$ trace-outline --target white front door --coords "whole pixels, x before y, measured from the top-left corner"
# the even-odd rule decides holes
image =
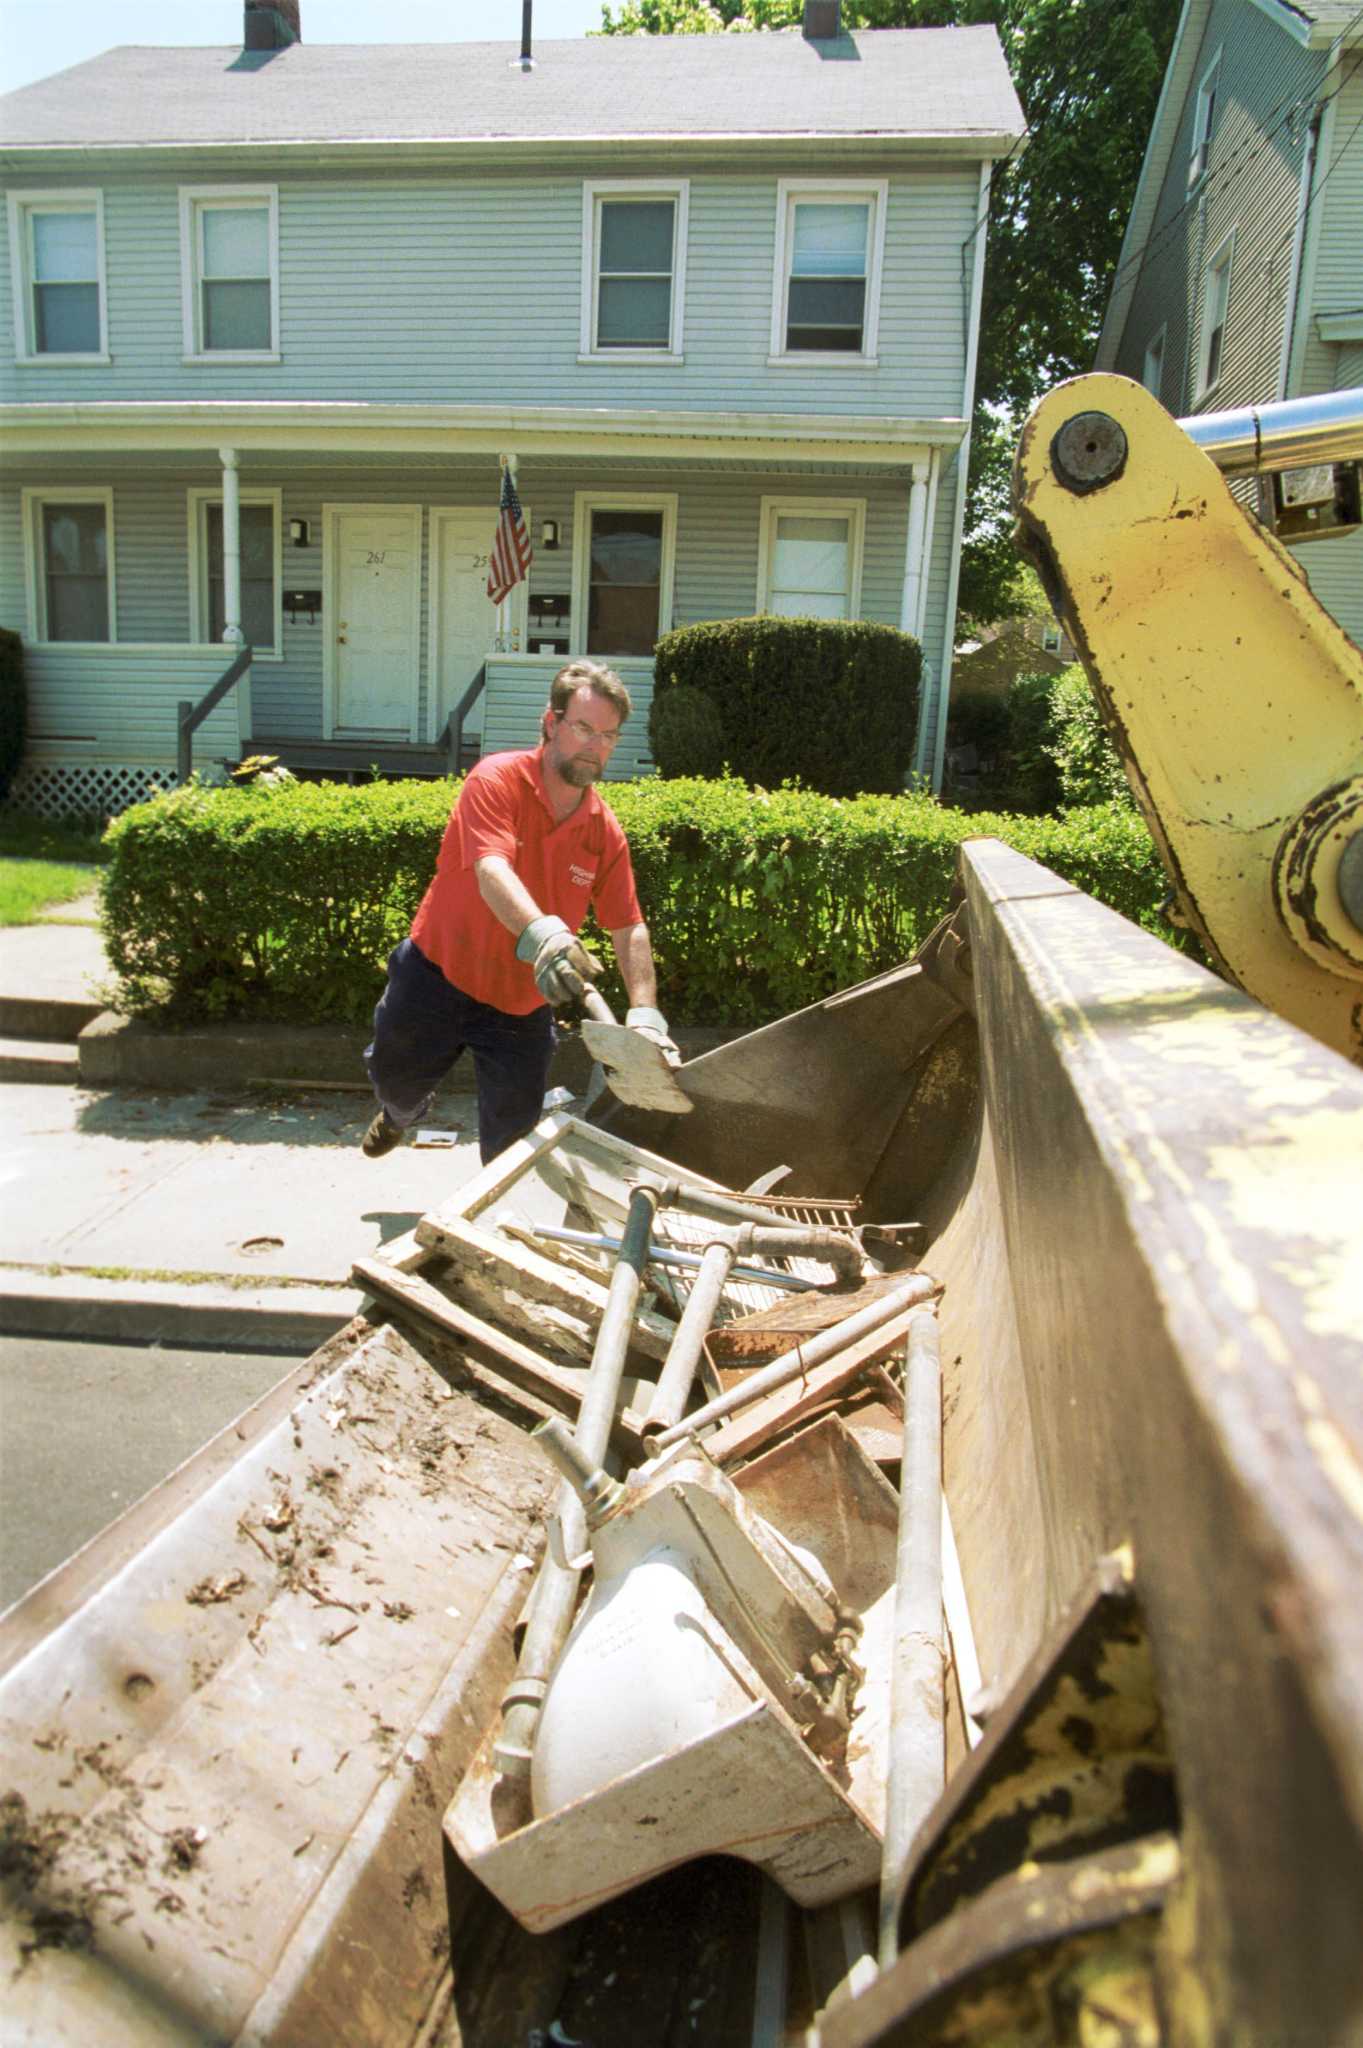
[[[421,533],[420,506],[369,506],[327,507],[326,553],[330,571],[323,615],[330,622],[328,690],[330,736],[386,736],[417,739]]]
[[[432,582],[429,668],[434,684],[428,739],[436,740],[493,647],[498,611],[486,594],[491,547],[497,526],[498,508],[492,503],[485,508],[433,508],[431,515]],[[508,601],[508,622],[517,649],[525,649],[526,582],[518,583]],[[481,733],[485,700],[481,698],[466,716],[465,732]],[[528,527],[529,509],[523,507]]]

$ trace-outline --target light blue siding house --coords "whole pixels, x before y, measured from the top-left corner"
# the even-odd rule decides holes
[[[322,48],[297,39],[297,6],[246,4],[243,49],[123,48],[0,100],[8,260],[0,271],[0,620],[26,638],[32,739],[19,797],[48,809],[116,807],[175,770],[179,704],[198,701],[245,638],[250,669],[193,735],[199,765],[270,750],[303,771],[444,773],[457,731],[466,748],[532,744],[550,676],[569,652],[610,659],[637,690],[638,710],[611,773],[645,768],[653,643],[671,625],[762,611],[860,617],[904,627],[922,638],[926,683],[917,765],[941,772],[990,168],[1018,139],[1022,117],[993,29],[549,41],[521,63],[517,43]],[[484,594],[503,461],[513,465],[534,548],[533,569],[499,616]]]
[[[1363,386],[1363,14],[1356,0],[1185,0],[1098,349],[1097,365],[1141,380],[1178,417]],[[1295,550],[1314,592],[1356,642],[1363,646],[1363,530],[1337,538],[1314,537]],[[1331,490],[1329,471],[1300,472],[1291,488],[1301,509]]]

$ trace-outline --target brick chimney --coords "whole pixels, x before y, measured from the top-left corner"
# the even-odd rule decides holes
[[[300,0],[245,0],[244,27],[244,49],[254,51],[280,50],[301,41]]]
[[[802,33],[807,40],[830,40],[838,38],[841,33],[840,16],[840,0],[804,0]]]

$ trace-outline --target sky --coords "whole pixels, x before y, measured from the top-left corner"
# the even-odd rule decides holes
[[[0,0],[0,92],[8,92],[123,44],[229,46],[241,43],[243,0]],[[521,41],[522,0],[300,0],[303,41],[322,43],[429,43],[477,40]],[[533,0],[533,36],[536,41],[580,36],[601,26],[602,0]]]

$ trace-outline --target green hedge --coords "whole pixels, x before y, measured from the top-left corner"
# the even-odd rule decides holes
[[[22,759],[26,736],[26,691],[23,660],[23,645],[20,635],[8,629],[0,628],[0,802],[6,798]]]
[[[804,791],[752,792],[743,783],[648,780],[610,785],[608,796],[630,839],[639,891],[653,933],[663,1010],[677,1023],[747,1025],[780,1015],[904,960],[945,911],[961,839],[983,833],[999,837],[1163,936],[1164,874],[1140,817],[1113,805],[1053,818],[964,815],[921,795],[837,800]],[[126,811],[110,828],[104,903],[106,942],[126,1007],[179,1020],[228,1016],[366,1019],[381,987],[386,954],[403,934],[431,874],[456,784],[407,782],[363,787],[292,784],[276,790],[186,788]],[[623,994],[613,974],[605,989],[617,1006]]]
[[[657,745],[669,692],[692,688],[709,697],[719,713],[727,768],[746,782],[771,789],[792,781],[834,797],[902,790],[910,766],[917,719],[921,656],[917,641],[891,627],[866,622],[760,616],[698,624],[668,632],[657,642],[650,733]]]

